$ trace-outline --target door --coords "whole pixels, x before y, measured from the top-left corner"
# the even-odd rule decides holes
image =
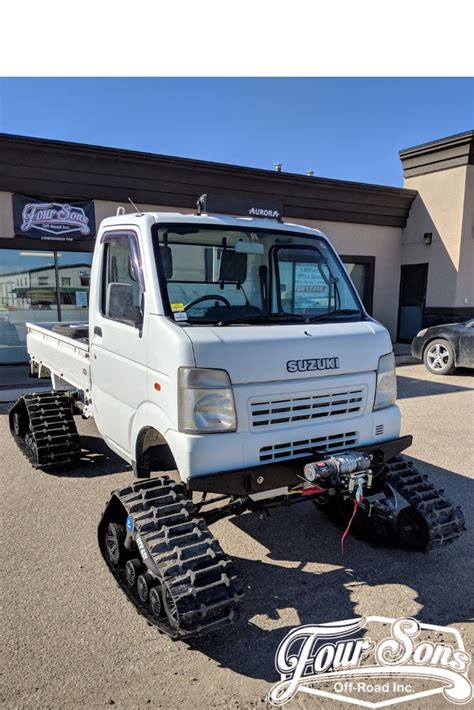
[[[133,420],[138,409],[146,397],[147,351],[146,325],[143,321],[144,285],[138,246],[138,239],[135,232],[106,232],[101,239],[99,275],[101,283],[94,296],[94,302],[91,306],[91,366],[93,393],[94,414],[99,431],[111,448],[128,460],[134,459],[130,438]]]
[[[398,331],[397,340],[400,342],[410,342],[422,328],[424,308],[426,296],[426,289],[428,269],[428,264],[413,264],[401,266],[401,273],[400,291],[399,302]]]
[[[374,278],[375,274],[375,257],[371,256],[340,256],[341,259],[347,272],[350,277],[352,282],[356,289],[368,314],[372,316],[373,304]]]

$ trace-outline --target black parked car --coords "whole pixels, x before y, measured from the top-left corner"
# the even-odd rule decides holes
[[[435,326],[421,330],[413,340],[411,346],[411,352],[414,357],[422,360],[429,371],[434,374],[446,375],[451,373],[458,367],[474,368],[474,319],[461,323],[457,323]]]

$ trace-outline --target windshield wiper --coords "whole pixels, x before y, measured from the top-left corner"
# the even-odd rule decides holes
[[[282,312],[276,313],[264,314],[266,313],[251,314],[237,318],[228,320],[220,320],[215,324],[219,326],[231,325],[241,323],[245,323],[250,321],[263,323],[294,322],[303,322],[307,319],[299,314],[289,314]]]
[[[337,309],[325,313],[310,317],[305,317],[305,322],[310,323],[331,319],[332,317],[357,315],[362,316],[362,312],[357,309]]]
[[[326,320],[333,317],[357,315],[362,316],[362,311],[355,309],[337,309],[329,312],[314,316],[308,316],[300,314],[292,314],[283,312],[273,313],[254,313],[228,320],[221,319],[217,321],[203,320],[188,321],[188,323],[205,324],[207,325],[212,324],[220,327],[224,326],[250,322],[263,323],[309,323]]]

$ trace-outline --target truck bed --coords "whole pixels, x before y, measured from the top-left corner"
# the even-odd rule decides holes
[[[27,335],[27,348],[31,361],[41,369],[47,368],[55,378],[59,378],[65,383],[79,390],[90,391],[90,366],[88,324],[80,323],[66,323],[47,322],[43,323],[26,323]],[[72,335],[67,335],[68,331]]]

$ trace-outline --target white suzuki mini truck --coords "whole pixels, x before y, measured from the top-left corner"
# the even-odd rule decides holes
[[[28,324],[27,342],[33,376],[51,375],[52,392],[23,395],[9,411],[12,434],[35,468],[70,466],[82,456],[73,414],[92,417],[108,446],[132,466],[138,481],[112,494],[99,526],[99,546],[115,579],[142,614],[175,639],[214,631],[233,619],[243,597],[233,565],[207,527],[222,517],[310,501],[345,528],[353,517],[353,531],[376,543],[390,542],[414,550],[426,550],[455,541],[464,528],[464,516],[399,453],[411,445],[411,436],[400,437],[400,415],[396,400],[394,357],[389,332],[366,312],[342,264],[326,236],[315,229],[283,222],[276,208],[204,195],[198,202],[198,214],[156,213],[119,214],[102,222],[97,238],[91,274],[89,324]]]

